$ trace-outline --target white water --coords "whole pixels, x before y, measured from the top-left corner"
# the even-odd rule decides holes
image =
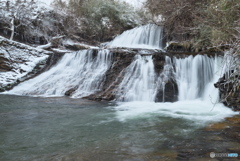
[[[138,27],[124,32],[120,35],[115,38],[110,44],[110,47],[115,48],[113,47],[118,47],[137,48],[158,49],[162,49],[162,27],[152,24],[148,24],[148,25]]]
[[[211,58],[199,55],[194,57],[191,56],[186,58],[180,59],[175,58],[173,62],[169,57],[166,57],[163,72],[157,75],[154,70],[154,66],[152,56],[146,56],[136,55],[135,60],[123,72],[125,75],[118,89],[118,101],[129,101],[120,103],[114,109],[116,112],[116,117],[121,121],[155,115],[162,118],[166,117],[181,118],[190,120],[194,123],[203,125],[210,122],[219,121],[226,117],[237,114],[230,109],[219,103],[214,104],[218,97],[218,90],[214,88],[213,83],[215,83],[220,76],[217,71],[221,68],[221,58]],[[25,82],[6,93],[24,95],[47,96],[63,96],[68,89],[76,87],[77,88],[72,97],[83,97],[94,93],[100,90],[106,72],[112,63],[111,53],[107,50],[102,50],[94,56],[91,50],[89,51],[85,50],[77,53],[66,54],[56,66],[35,78]],[[174,103],[156,103],[154,102],[157,91],[162,88],[164,98],[165,83],[170,77],[177,80],[179,91],[179,101]],[[176,72],[173,71],[175,65]]]
[[[120,95],[118,99],[116,100],[121,101],[154,101],[156,93],[156,86],[155,81],[156,77],[154,69],[154,65],[153,63],[152,56],[144,56],[136,55],[134,60],[130,65],[130,66],[125,69],[126,74],[125,72],[124,78],[120,85],[119,86],[118,92]]]
[[[174,76],[174,69],[173,64],[170,57],[166,56],[165,58],[165,62],[163,70],[159,75],[156,83],[157,85],[158,90],[161,90],[163,94],[162,93],[163,97],[162,98],[163,102],[165,102],[165,87],[166,83],[170,80],[168,79],[175,79]]]
[[[76,88],[76,90],[71,97],[83,97],[94,93],[97,91],[101,90],[101,86],[102,80],[106,72],[112,63],[111,58],[111,53],[107,50],[100,50],[99,53],[94,56],[92,50],[84,50],[76,53],[65,54],[58,64],[54,67],[53,67],[48,71],[34,78],[19,85],[12,90],[6,93],[13,94],[25,95],[44,96],[63,96],[67,90],[72,88]]]
[[[127,97],[123,100],[132,101],[121,103],[115,109],[117,112],[117,117],[120,121],[124,121],[128,119],[133,119],[146,118],[157,115],[162,118],[166,117],[181,118],[189,120],[196,124],[203,126],[207,123],[220,121],[227,117],[237,114],[237,112],[233,112],[230,108],[225,107],[222,103],[218,103],[218,89],[215,88],[213,84],[221,77],[222,58],[218,57],[210,58],[206,56],[199,55],[194,57],[190,56],[186,58],[180,59],[175,58],[173,64],[169,57],[166,57],[164,69],[162,73],[158,77],[155,85],[150,86],[156,88],[163,88],[163,98],[164,96],[164,92],[165,82],[173,75],[177,81],[179,93],[179,101],[172,103],[155,103],[153,97],[155,97],[156,90],[152,89],[148,94],[148,90],[142,86],[139,88],[130,88],[126,85],[125,88],[129,88],[128,92],[123,96]],[[135,83],[132,79],[133,84],[139,82],[140,74],[134,74],[130,71],[127,75],[127,78],[134,79],[136,75],[138,76]],[[150,67],[146,64],[142,63],[140,69]],[[152,78],[146,75],[147,79],[145,82],[151,82]],[[176,72],[173,74],[173,66],[175,63]],[[135,71],[135,68],[131,67],[130,70]],[[138,99],[142,97],[145,99]]]
[[[168,80],[172,75],[173,69],[173,65],[170,58],[166,56],[164,68],[162,72],[158,75],[155,73],[153,60],[151,56],[146,56],[136,55],[134,61],[125,69],[125,73],[124,78],[120,85],[119,86],[118,90],[117,101],[124,101],[128,102],[135,101],[143,101],[154,102],[155,100],[156,95],[159,90],[164,92],[163,93],[163,101],[164,99],[164,95],[165,85]]]
[[[215,88],[213,84],[217,81],[220,76],[219,71],[221,71],[221,68],[222,58],[218,57],[209,58],[208,56],[197,55],[196,57],[191,56],[181,59],[176,59],[175,57],[176,71],[176,79],[178,84],[179,94],[179,100],[181,101],[188,100],[201,99],[205,101],[209,101],[211,99],[212,102],[216,102],[218,98],[218,89]]]
[[[189,120],[191,124],[196,124],[202,126],[203,126],[207,123],[213,122],[217,122],[222,120],[226,117],[229,117],[238,114],[238,112],[233,112],[230,108],[226,107],[221,103],[214,104],[197,99],[196,100],[184,101],[180,101],[173,103],[161,103],[149,102],[137,101],[131,102],[119,103],[119,106],[115,107],[116,112],[116,116],[119,121],[125,121],[131,119],[136,119],[154,117],[158,116],[159,119],[167,118],[171,117],[172,118],[179,118]]]

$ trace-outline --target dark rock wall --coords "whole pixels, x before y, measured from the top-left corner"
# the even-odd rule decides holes
[[[178,87],[175,79],[174,78],[174,70],[173,68],[168,77],[168,80],[166,80],[164,89],[160,88],[161,89],[158,89],[155,100],[157,102],[174,102],[178,100]],[[163,52],[161,52],[153,54],[153,58],[154,66],[155,71],[159,78],[160,76],[161,78],[161,74],[163,71],[165,63],[165,60],[166,56],[167,56],[171,58],[174,56],[172,54]]]
[[[5,57],[3,53],[0,53],[0,72],[4,72],[11,71],[12,68],[10,60],[6,58]]]
[[[111,66],[106,73],[103,83],[103,86],[101,91],[86,97],[84,98],[95,100],[114,100],[116,97],[117,93],[117,89],[119,85],[123,79],[124,73],[123,74],[124,69],[130,65],[133,60],[134,57],[137,53],[133,51],[126,51],[128,52],[121,50],[114,50],[110,52],[114,53],[113,54],[113,61]]]
[[[230,79],[226,77],[226,74],[224,74],[224,76],[218,80],[218,82],[214,84],[216,88],[218,88],[219,89],[220,101],[224,103],[224,105],[225,105],[231,108],[236,111],[240,111],[240,73],[235,73],[237,74],[233,77],[235,78],[230,78]]]

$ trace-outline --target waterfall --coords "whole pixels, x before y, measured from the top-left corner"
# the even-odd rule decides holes
[[[154,99],[156,92],[156,88],[155,81],[156,77],[154,69],[154,65],[153,63],[152,56],[146,56],[136,55],[134,61],[125,69],[125,73],[124,78],[120,85],[119,84],[118,92],[120,95],[117,100],[124,101],[154,101]]]
[[[155,73],[153,60],[151,56],[146,56],[136,55],[134,61],[125,69],[125,73],[123,81],[120,84],[117,91],[118,91],[117,100],[120,101],[147,101],[154,102],[158,91],[162,91],[162,99],[164,103],[164,97],[165,85],[169,80],[172,76],[173,72],[173,68],[172,63],[170,57],[166,56],[165,60],[165,64],[162,72],[158,75]]]
[[[165,56],[165,63],[163,69],[163,71],[159,74],[156,84],[157,82],[157,87],[159,91],[162,91],[162,102],[165,102],[165,89],[166,83],[168,83],[171,79],[174,80],[175,80],[174,73],[174,68],[171,58],[167,56]]]
[[[175,101],[175,99],[170,99],[176,96],[173,92],[178,87],[178,100],[180,101],[200,99],[205,100],[209,100],[209,98],[216,102],[218,95],[218,91],[213,85],[221,75],[216,71],[220,71],[222,57],[209,57],[205,55],[190,56],[183,58],[171,58],[165,55],[165,63],[163,64],[163,68],[159,73],[155,72],[154,64],[152,55],[135,55],[134,59],[130,65],[122,71],[119,75],[122,79],[118,86],[115,87],[116,99],[118,101],[130,102],[131,101],[146,101],[151,102],[158,101],[162,102],[169,101]],[[79,98],[88,96],[97,92],[101,91],[105,81],[104,79],[107,71],[113,63],[112,56],[109,50],[101,50],[97,51],[91,50],[84,50],[74,53],[69,53],[64,55],[57,65],[53,67],[48,71],[32,79],[22,83],[6,93],[23,95],[46,96],[63,96],[69,92],[70,97]]]
[[[120,35],[115,38],[110,44],[110,47],[115,48],[113,47],[118,47],[137,48],[158,49],[162,49],[162,27],[153,24],[149,24],[147,25],[138,27],[124,32]]]
[[[200,99],[206,100],[210,98],[208,97],[212,97],[215,101],[218,97],[218,90],[214,88],[213,84],[215,83],[220,76],[219,71],[220,71],[221,63],[221,58],[219,57],[211,57],[211,58],[205,55],[198,55],[194,57],[190,56],[186,58],[175,58],[174,60],[176,68],[176,78],[178,86],[179,92],[179,99],[180,101],[187,100],[192,100],[202,98]]]
[[[218,103],[218,89],[214,88],[214,83],[221,77],[222,59],[221,57],[209,57],[205,55],[198,55],[194,57],[190,56],[183,58],[169,57],[165,56],[165,63],[162,70],[158,75],[153,70],[151,56],[145,57],[138,56],[133,63],[128,67],[128,71],[125,75],[124,82],[121,86],[123,93],[119,93],[123,96],[122,100],[128,102],[119,102],[115,108],[117,112],[117,118],[121,121],[125,121],[129,119],[134,119],[158,116],[159,118],[166,117],[186,119],[199,125],[222,120],[226,117],[232,116],[239,113],[238,112],[234,112],[230,109],[225,107],[222,103]],[[172,87],[172,83],[177,83],[179,101],[173,103],[169,102],[164,102],[168,96],[173,97],[175,96],[170,88]],[[159,103],[154,101],[154,97],[160,97]],[[151,69],[146,73],[138,71],[147,71],[147,69]],[[155,81],[151,81],[153,77]],[[144,86],[139,84],[144,83]],[[150,82],[154,84],[149,85]],[[134,69],[134,64],[136,65]],[[140,69],[142,70],[135,70]]]
[[[50,70],[32,79],[21,84],[9,92],[11,93],[23,95],[48,96],[63,96],[67,90],[72,89],[73,93],[72,97],[83,97],[94,93],[100,90],[102,85],[103,79],[106,72],[111,65],[112,61],[111,54],[108,50],[101,50],[96,53],[92,50],[85,50],[74,53],[65,54],[56,66],[51,68]]]
[[[165,56],[165,63],[162,71],[158,75],[155,73],[153,61],[151,56],[146,56],[136,55],[134,61],[125,69],[125,73],[124,78],[118,88],[117,101],[148,101],[152,102],[156,100],[157,93],[159,92],[161,93],[157,95],[162,97],[160,100],[165,103],[165,91],[170,89],[166,89],[166,84],[171,80],[176,81],[178,88],[179,93],[178,98],[179,101],[192,100],[199,99],[216,101],[218,97],[218,91],[213,85],[221,75],[219,73],[221,65],[221,57],[209,57],[205,55],[189,56],[185,58],[173,58],[173,62],[169,56]]]

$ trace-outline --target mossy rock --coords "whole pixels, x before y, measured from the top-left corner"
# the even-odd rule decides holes
[[[166,50],[172,52],[170,51],[185,52],[192,52],[193,45],[191,41],[185,41],[181,42],[171,41],[173,42],[169,42],[167,48],[166,46]]]

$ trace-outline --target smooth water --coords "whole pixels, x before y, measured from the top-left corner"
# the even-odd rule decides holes
[[[222,57],[209,57],[206,55],[198,55],[194,57],[193,56],[189,56],[185,58],[180,59],[174,58],[174,62],[176,65],[176,78],[178,85],[179,92],[179,96],[178,96],[180,101],[187,100],[201,99],[208,102],[210,101],[210,99],[214,102],[218,102],[218,91],[219,90],[214,87],[214,83],[218,81],[222,74],[221,72],[223,67],[223,61]]]
[[[111,65],[112,62],[111,59],[112,54],[107,50],[99,50],[97,54],[92,50],[84,50],[76,52],[65,54],[59,62],[53,67],[48,71],[30,80],[24,82],[19,85],[9,92],[5,92],[8,93],[20,95],[43,96],[49,97],[58,96],[64,96],[66,92],[70,89],[76,89],[71,96],[75,98],[78,97],[78,98],[82,97],[87,96],[101,90],[102,85],[102,81],[104,77],[106,72]]]
[[[109,47],[113,47],[111,48],[118,47],[137,48],[139,48],[144,49],[142,48],[151,49],[162,49],[162,31],[163,33],[162,27],[158,26],[154,24],[149,24],[147,25],[138,27],[124,32],[120,35],[115,38],[111,43],[110,41]]]
[[[217,104],[214,108],[213,104],[206,104],[200,101],[196,102],[192,101],[171,103],[135,102],[118,103],[102,102],[96,102],[79,99],[73,99],[64,97],[56,98],[40,98],[20,96],[4,95],[0,95],[0,160],[14,161],[19,160],[102,160],[106,161],[117,160],[141,160],[166,159],[173,160],[167,154],[175,154],[178,146],[184,146],[191,140],[201,140],[201,133],[199,133],[199,129],[214,121],[219,121],[228,116],[236,114],[221,104]]]
[[[152,56],[144,56],[136,55],[134,61],[125,69],[125,73],[123,81],[121,83],[118,88],[118,93],[117,100],[120,101],[154,101],[156,93],[157,88],[156,83],[156,75],[154,70],[154,66],[152,58]]]

